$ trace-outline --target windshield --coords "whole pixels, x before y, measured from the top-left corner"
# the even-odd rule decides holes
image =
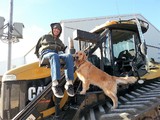
[[[124,50],[126,53],[126,51],[130,53],[132,55],[130,56],[135,56],[135,39],[139,38],[138,37],[137,34],[134,33],[134,32],[122,30],[113,30],[112,32],[112,36],[113,50],[113,54],[115,58],[119,58],[122,52],[123,54]]]

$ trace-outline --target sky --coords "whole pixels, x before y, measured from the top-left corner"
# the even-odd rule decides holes
[[[160,18],[159,14],[160,10],[160,0],[13,0],[13,23],[15,22],[19,22],[24,24],[23,35],[23,39],[20,39],[20,42],[12,44],[12,49],[11,47],[12,52],[11,55],[12,59],[24,56],[30,49],[34,47],[39,38],[44,34],[48,33],[50,30],[50,23],[56,22],[60,22],[62,20],[66,20],[82,18],[100,17],[118,15],[133,14],[138,13],[136,14],[140,14],[144,17],[151,23],[159,30],[160,30]],[[10,0],[0,0],[0,16],[5,18],[5,24],[9,23],[10,7]],[[0,61],[6,61],[8,57],[8,44],[1,40],[0,41]]]

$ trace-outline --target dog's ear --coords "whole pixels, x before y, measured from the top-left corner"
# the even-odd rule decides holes
[[[83,60],[87,60],[88,58],[84,52],[83,55]]]

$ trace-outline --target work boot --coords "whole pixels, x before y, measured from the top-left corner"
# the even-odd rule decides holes
[[[52,90],[54,95],[58,98],[63,98],[64,94],[60,86],[59,85],[57,80],[54,80],[52,83]]]
[[[75,95],[74,90],[74,89],[73,85],[72,80],[68,80],[65,85],[65,87],[67,94],[71,97],[73,97]]]

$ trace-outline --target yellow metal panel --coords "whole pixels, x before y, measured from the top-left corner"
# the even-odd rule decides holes
[[[16,80],[30,80],[42,78],[49,77],[50,75],[50,69],[48,68],[43,67],[39,67],[39,62],[36,62],[29,64],[21,66],[22,67],[16,68],[11,70],[4,74],[7,75],[12,75],[10,74],[16,75]]]
[[[114,25],[114,24],[118,24],[118,22],[116,21],[109,21],[105,22],[105,23],[95,27],[95,28],[90,31],[91,32],[97,32],[103,30],[105,28],[107,28],[107,26]]]
[[[150,71],[141,78],[143,79],[150,80],[151,79],[160,78],[160,64],[156,64],[154,65],[155,69],[148,70]]]

